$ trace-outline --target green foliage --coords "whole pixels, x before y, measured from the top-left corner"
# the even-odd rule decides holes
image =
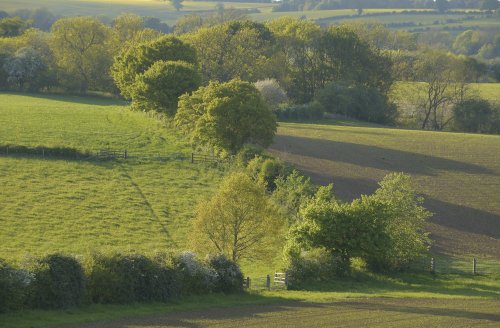
[[[127,99],[132,99],[132,96],[136,79],[145,72],[157,61],[183,61],[193,65],[197,65],[197,58],[195,49],[191,46],[185,43],[173,36],[165,36],[156,40],[138,45],[138,46],[130,48],[126,48],[116,57],[111,69],[111,74],[122,95]]]
[[[248,162],[252,160],[256,157],[259,156],[263,156],[264,149],[261,147],[255,145],[249,144],[245,144],[238,152],[235,156],[235,162],[237,166],[245,168],[248,164]]]
[[[214,290],[216,292],[222,292],[226,294],[230,293],[239,292],[243,291],[243,275],[238,265],[234,262],[228,259],[223,255],[217,255],[209,257],[208,262],[209,266],[215,271],[216,275]]]
[[[132,106],[137,109],[148,111],[150,110],[166,114],[173,117],[177,109],[178,97],[185,93],[188,93],[197,89],[200,83],[200,77],[195,67],[187,62],[177,61],[157,61],[143,73],[137,76],[135,83],[131,88],[131,97],[133,101]]]
[[[315,194],[318,188],[311,182],[310,178],[302,175],[297,170],[293,170],[291,174],[278,176],[274,181],[275,186],[276,186],[272,195],[272,199],[280,206],[285,217],[287,217],[290,225],[295,223],[300,219],[299,211],[301,206],[306,204]]]
[[[472,55],[477,54],[478,50],[480,49],[484,42],[479,31],[467,30],[458,35],[455,40],[453,44],[453,50],[458,53],[468,55]]]
[[[178,111],[175,117],[175,125],[190,135],[193,143],[212,147],[216,150],[234,154],[246,143],[250,143],[266,147],[271,144],[276,130],[276,119],[264,102],[259,92],[252,84],[238,80],[233,80],[226,83],[211,82],[208,86],[200,88],[191,95],[182,95],[179,100]]]
[[[19,17],[6,17],[0,19],[0,37],[13,37],[21,35],[22,33],[23,27],[24,29],[27,24]]]
[[[90,300],[94,303],[126,303],[159,301],[163,302],[173,300],[179,293],[180,287],[177,280],[177,273],[172,269],[165,266],[165,263],[151,260],[145,256],[136,254],[120,254],[106,255],[95,253],[87,256],[84,264],[85,268],[85,272],[88,278],[88,292]]]
[[[325,109],[321,103],[317,101],[313,101],[306,104],[283,104],[274,111],[278,118],[285,121],[288,120],[294,121],[295,120],[301,121],[302,120],[311,120],[324,118],[323,117]]]
[[[249,162],[247,166],[247,172],[257,181],[262,184],[266,187],[267,191],[272,192],[276,189],[275,181],[280,177],[286,177],[289,173],[290,169],[285,163],[278,159],[272,158],[267,158],[258,156],[251,160]]]
[[[29,297],[28,301],[31,306],[37,308],[66,308],[78,306],[82,304],[84,300],[86,291],[86,281],[82,267],[80,263],[75,258],[59,254],[54,254],[41,258],[31,260],[24,265],[33,276],[33,280],[30,284],[29,289]]]
[[[389,102],[388,97],[383,94],[376,88],[357,85],[351,86],[343,82],[333,82],[326,85],[323,89],[319,91],[316,98],[321,105],[325,108],[327,112],[343,115],[349,117],[376,123],[389,124],[394,123],[397,113],[397,109],[395,105]]]
[[[488,101],[480,99],[473,99],[467,100],[456,105],[453,110],[453,119],[454,117],[453,126],[454,130],[467,132],[490,133],[500,132],[499,114]]]
[[[423,197],[416,196],[416,192],[412,185],[410,176],[402,173],[393,173],[388,175],[379,183],[379,187],[372,196],[375,200],[379,201],[386,205],[388,210],[384,232],[389,239],[389,245],[370,255],[366,260],[369,268],[379,271],[391,271],[408,269],[411,263],[427,253],[430,244],[430,240],[425,230],[426,223],[432,214],[423,207]]]
[[[16,269],[10,265],[4,260],[0,258],[0,313],[11,311],[20,310],[23,306],[26,300],[27,292],[27,287],[32,281],[34,277],[27,272],[28,271]]]
[[[69,88],[75,88],[82,93],[86,93],[89,88],[101,88],[109,85],[109,75],[104,73],[109,71],[112,61],[110,49],[107,44],[110,34],[110,28],[105,25],[95,18],[91,17],[72,17],[58,20],[52,27],[52,39],[51,48],[54,53],[57,64],[65,74],[66,83],[64,85]]]
[[[316,249],[322,249],[330,254],[331,263],[337,275],[347,275],[350,271],[352,258],[356,257],[363,258],[372,270],[387,271],[407,269],[410,263],[424,254],[428,248],[429,240],[424,230],[425,224],[430,215],[422,206],[423,198],[416,197],[415,192],[411,185],[409,176],[402,174],[394,174],[386,176],[381,182],[379,188],[372,196],[364,196],[349,203],[341,203],[332,198],[328,189],[320,188],[314,197],[310,199],[300,210],[300,219],[290,229],[285,250],[287,266],[301,273],[310,261],[304,260],[304,253]]]
[[[222,254],[236,262],[245,258],[263,258],[272,251],[272,246],[279,242],[278,234],[283,226],[283,222],[267,196],[263,185],[255,181],[246,174],[236,172],[226,177],[213,197],[206,201],[199,203],[196,217],[193,223],[193,231],[192,238],[194,247],[202,253],[215,254]]]
[[[238,78],[248,81],[255,81],[267,77],[273,69],[270,59],[272,51],[273,36],[269,30],[263,24],[250,21],[232,21],[226,23],[208,27],[200,28],[193,32],[183,35],[183,39],[194,47],[197,51],[200,60],[201,70],[204,82],[213,81],[226,82],[232,79]]]

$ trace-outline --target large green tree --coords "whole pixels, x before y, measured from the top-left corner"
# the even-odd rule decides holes
[[[195,49],[174,36],[165,36],[156,40],[138,45],[138,46],[124,49],[115,59],[111,71],[112,76],[122,95],[127,99],[132,99],[132,93],[134,89],[134,85],[137,78],[152,66],[156,61],[183,61],[193,65],[197,65],[197,58]]]
[[[200,76],[195,66],[191,64],[181,61],[157,61],[142,74],[137,77],[132,89],[131,95],[133,101],[132,106],[138,109],[147,111],[151,110],[163,113],[173,117],[177,109],[178,97],[185,93],[196,90],[200,84]]]
[[[175,124],[191,136],[193,143],[211,146],[217,150],[233,154],[237,152],[244,144],[251,143],[266,147],[271,144],[276,131],[276,119],[262,98],[259,91],[250,83],[239,80],[232,80],[226,83],[212,82],[207,86],[200,88],[191,95],[186,94],[180,97],[178,109],[175,119]]]
[[[65,74],[67,85],[77,85],[80,93],[86,93],[89,88],[98,88],[105,84],[109,81],[109,77],[108,72],[112,62],[112,58],[108,44],[110,29],[94,17],[73,17],[58,20],[52,27],[52,48],[57,64]]]
[[[221,82],[226,82],[232,79],[237,78],[250,81],[255,81],[268,76],[271,67],[270,61],[273,39],[271,32],[263,25],[259,23],[248,21],[233,21],[227,23],[198,29],[194,32],[183,35],[183,39],[194,46],[198,53],[204,82],[215,80]]]
[[[271,254],[276,255],[272,248],[276,241],[284,222],[276,211],[265,192],[265,187],[261,184],[256,182],[244,173],[234,173],[226,177],[212,198],[199,204],[195,220],[193,222],[193,236],[194,248],[203,253],[222,254],[236,262],[245,258],[265,258]]]

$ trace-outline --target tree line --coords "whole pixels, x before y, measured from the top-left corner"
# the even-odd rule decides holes
[[[415,119],[421,128],[440,130],[450,128],[448,123],[460,119],[453,115],[455,106],[470,104],[474,97],[469,94],[469,82],[493,81],[499,66],[493,58],[489,64],[469,56],[477,46],[475,30],[458,35],[453,46],[461,53],[457,56],[445,50],[419,43],[416,35],[405,32],[388,30],[377,24],[350,24],[323,28],[311,21],[283,17],[264,23],[242,20],[225,21],[224,8],[220,15],[216,14],[210,19],[199,19],[195,16],[186,16],[174,29],[175,35],[166,36],[160,31],[146,27],[144,18],[131,14],[124,14],[115,18],[110,26],[93,17],[72,17],[57,20],[47,32],[14,23],[18,28],[12,28],[12,18],[4,18],[0,23],[8,33],[0,39],[0,88],[23,91],[60,91],[86,93],[90,90],[118,94],[132,101],[132,107],[141,110],[153,110],[175,116],[180,95],[196,91],[201,85],[208,88],[211,81],[222,83],[238,80],[254,83],[264,98],[265,104],[281,119],[296,119],[319,118],[325,112],[385,124],[397,124],[399,111],[389,95],[395,81],[418,81],[423,94],[438,90],[436,94],[418,99],[413,105],[416,109]],[[478,132],[497,132],[497,111],[491,105],[478,120],[489,120],[489,128],[470,127],[467,131]],[[498,37],[484,39],[483,52],[496,57]],[[438,58],[441,64],[432,66]],[[445,87],[436,88],[436,82]]]

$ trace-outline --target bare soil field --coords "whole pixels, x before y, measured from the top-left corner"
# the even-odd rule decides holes
[[[358,299],[328,303],[313,303],[293,301],[276,305],[265,305],[224,308],[191,312],[183,312],[140,318],[130,318],[84,325],[70,326],[76,328],[135,328],[146,327],[150,328],[171,327],[321,327],[428,327],[432,326],[461,327],[494,327],[500,325],[500,302],[496,300],[485,300],[401,299]]]
[[[438,253],[449,255],[490,257],[500,259],[500,136],[393,129],[388,128],[290,123],[281,123],[271,151],[274,155],[290,163],[311,177],[317,183],[324,184],[333,183],[335,193],[344,200],[349,200],[364,194],[372,193],[377,187],[377,182],[390,172],[403,172],[411,174],[418,192],[425,198],[425,206],[434,213],[429,226],[431,237],[434,241],[433,250]]]

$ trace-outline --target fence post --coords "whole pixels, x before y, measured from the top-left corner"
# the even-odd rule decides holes
[[[288,286],[288,277],[289,279],[288,275],[288,271],[286,271],[285,274],[285,286]]]
[[[250,277],[247,277],[246,280],[247,289],[250,289]]]
[[[124,151],[124,159],[127,159],[128,158],[128,154],[126,148]]]
[[[194,163],[194,153],[192,153],[191,156],[191,163]]]
[[[270,275],[267,275],[266,280],[266,285],[267,289],[270,289]]]
[[[430,269],[430,273],[434,274],[435,272],[435,259],[433,258],[431,258]]]
[[[477,262],[475,256],[473,259],[473,274],[476,274],[477,273],[476,268],[476,266]]]

